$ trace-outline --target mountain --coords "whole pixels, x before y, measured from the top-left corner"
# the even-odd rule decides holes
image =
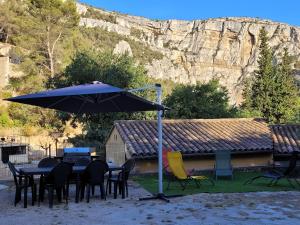
[[[270,38],[270,44],[275,50],[275,55],[279,55],[284,48],[288,48],[289,53],[296,58],[295,68],[300,78],[300,28],[282,23],[253,18],[219,18],[203,20],[186,21],[178,20],[151,20],[146,18],[111,12],[78,3],[77,8],[81,16],[79,31],[82,36],[78,40],[82,46],[101,50],[105,49],[112,50],[116,53],[122,53],[126,52],[146,67],[149,76],[157,79],[170,80],[178,83],[193,84],[197,82],[206,82],[211,79],[218,78],[221,84],[228,88],[231,104],[239,104],[242,100],[242,89],[245,78],[250,77],[257,66],[258,52],[258,35],[261,28],[265,26]],[[0,43],[0,88],[8,84],[9,78],[21,76],[27,72],[17,69],[21,59],[16,53],[12,54],[14,46],[4,43]],[[65,52],[63,48],[68,48],[69,52],[65,58],[71,58],[73,53],[78,50],[76,46],[70,47],[62,45],[60,51]],[[60,60],[62,70],[71,60]],[[31,52],[27,48],[25,51]]]
[[[141,43],[148,48],[157,53],[158,57],[153,57],[146,65],[149,76],[160,79],[164,79],[182,83],[188,83],[205,82],[214,78],[218,78],[221,84],[228,88],[232,104],[239,104],[242,100],[241,92],[244,79],[250,76],[257,67],[258,51],[258,38],[259,30],[264,26],[270,36],[270,46],[275,49],[275,55],[280,55],[284,48],[288,48],[289,53],[296,58],[296,68],[298,67],[298,77],[300,73],[300,28],[286,24],[272,21],[254,18],[231,18],[233,17],[191,21],[171,20],[161,21],[148,19],[141,17],[126,15],[94,8],[81,4],[77,4],[78,10],[81,15],[80,25],[91,28],[98,27],[109,32],[120,35],[126,39]],[[129,42],[123,40],[118,43],[115,48],[115,52],[127,52],[135,57]]]

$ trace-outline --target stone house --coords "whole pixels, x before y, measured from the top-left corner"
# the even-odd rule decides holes
[[[188,120],[163,120],[163,147],[182,152],[187,169],[196,169],[200,170],[213,169],[214,165],[214,153],[219,150],[230,150],[232,154],[232,163],[235,168],[244,167],[262,167],[271,165],[273,163],[274,155],[282,156],[286,155],[295,150],[300,152],[300,143],[296,133],[300,131],[300,125],[286,125],[268,126],[262,119],[190,119]],[[106,142],[106,159],[120,165],[128,158],[135,157],[136,161],[136,172],[155,172],[157,168],[157,121],[130,121],[122,120],[115,122]]]

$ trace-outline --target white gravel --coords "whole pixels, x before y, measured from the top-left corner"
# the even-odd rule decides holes
[[[134,183],[130,183],[129,192],[130,197],[124,200],[120,198],[114,199],[110,195],[106,201],[100,199],[99,192],[97,188],[96,196],[92,197],[90,203],[82,202],[78,204],[74,203],[74,189],[72,189],[70,195],[71,199],[68,205],[55,202],[53,209],[49,209],[47,199],[39,206],[32,206],[29,204],[27,209],[23,209],[23,202],[20,202],[15,208],[13,204],[14,194],[14,186],[10,183],[10,189],[0,190],[0,224],[11,225],[29,224],[32,225],[50,225],[67,224],[78,225],[87,224],[91,225],[96,224],[116,224],[120,225],[143,224],[147,224],[151,225],[158,224],[178,224],[182,225],[186,224],[190,225],[197,224],[245,224],[249,225],[270,224],[300,224],[300,192],[273,192],[222,194],[199,194],[176,198],[173,198],[169,204],[161,201],[139,201],[138,198],[150,195],[146,191]]]

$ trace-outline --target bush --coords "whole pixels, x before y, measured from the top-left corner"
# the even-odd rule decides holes
[[[34,136],[39,134],[39,131],[40,129],[36,127],[30,125],[26,125],[22,128],[21,133],[22,131],[22,135],[29,137],[30,136]]]
[[[86,13],[85,16],[85,17],[99,20],[103,20],[109,22],[117,24],[116,23],[116,16],[109,14],[102,13],[101,11],[93,9],[94,8],[88,8]]]
[[[0,127],[9,127],[13,125],[13,123],[9,116],[7,112],[0,112]]]

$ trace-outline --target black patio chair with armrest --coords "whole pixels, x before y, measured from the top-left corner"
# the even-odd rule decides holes
[[[54,167],[49,174],[44,180],[44,184],[43,188],[48,190],[49,207],[52,208],[53,206],[53,202],[54,188],[56,191],[59,202],[61,202],[61,196],[62,192],[63,192],[65,200],[66,200],[66,204],[68,204],[68,194],[69,196],[68,190],[69,180],[72,173],[72,164],[64,162],[61,162]],[[39,203],[41,199],[39,197]]]
[[[36,185],[32,176],[28,177],[29,183],[27,184],[24,183],[23,179],[27,178],[26,177],[26,175],[24,175],[20,174],[20,173],[10,161],[9,160],[8,165],[10,170],[13,176],[16,189],[15,196],[14,204],[16,207],[16,205],[21,199],[21,195],[22,189],[24,189],[26,187],[31,187],[32,195],[32,205],[34,205],[34,201],[36,200]],[[27,193],[24,192],[24,199],[27,199]]]
[[[261,178],[271,179],[270,183],[269,181],[269,186],[271,186],[276,185],[279,180],[282,179],[287,179],[287,180],[292,187],[295,188],[293,184],[290,179],[293,178],[292,176],[296,169],[298,157],[298,152],[294,151],[291,156],[289,162],[289,164],[285,171],[282,171],[284,172],[274,169],[273,169],[258,176],[252,178],[248,180],[244,183],[244,185],[253,183],[253,181],[258,179]],[[294,179],[297,184],[299,185],[299,182],[296,180],[298,179]]]
[[[84,196],[85,187],[86,185],[86,198],[87,202],[89,202],[90,196],[91,187],[98,185],[100,186],[101,197],[102,199],[106,199],[106,193],[104,187],[104,176],[109,170],[109,168],[106,162],[99,160],[94,160],[89,163],[81,176],[81,183],[80,187],[81,193],[81,200],[82,200]]]
[[[49,157],[47,157],[42,159],[41,159],[39,163],[38,162],[38,167],[41,168],[52,167],[54,168],[58,163],[59,165],[59,161],[57,159]],[[44,194],[42,191],[44,190],[43,185],[44,181],[44,177],[46,176],[42,175],[40,176],[39,187],[39,195],[41,198],[41,200],[43,200]]]
[[[117,198],[117,191],[119,187],[119,189],[120,193],[122,189],[125,188],[127,198],[128,196],[128,183],[127,183],[129,176],[131,172],[135,166],[135,160],[132,158],[131,158],[124,163],[122,167],[122,171],[118,173],[118,175],[110,177],[108,177],[107,182],[106,193],[108,189],[108,186],[112,185],[110,184],[113,183],[114,183],[114,198]],[[124,183],[125,187],[122,186]]]

